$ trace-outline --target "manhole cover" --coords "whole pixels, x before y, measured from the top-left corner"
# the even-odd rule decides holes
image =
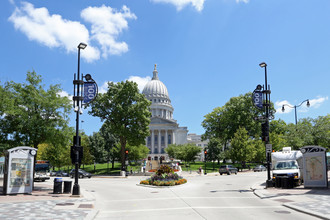
[[[286,211],[273,211],[280,214],[290,214],[292,212]]]
[[[73,203],[59,203],[55,205],[62,206],[70,206],[75,204]]]
[[[158,192],[154,191],[156,192],[150,192],[153,193],[160,193]]]
[[[290,202],[294,202],[292,200],[284,199],[275,199],[275,201],[284,202],[282,203]]]

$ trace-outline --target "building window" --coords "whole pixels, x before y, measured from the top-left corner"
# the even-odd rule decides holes
[[[156,135],[155,134],[154,139],[155,146],[158,145],[158,135]]]
[[[168,144],[172,144],[171,137],[171,135],[168,135]]]
[[[150,147],[149,150],[149,154],[151,154],[152,153]]]
[[[161,150],[162,155],[163,154],[165,153],[165,149],[163,147]]]
[[[161,136],[161,145],[164,146],[165,144],[165,137],[163,136]]]
[[[154,150],[154,154],[158,154],[158,148],[155,148]]]
[[[151,146],[151,138],[150,135],[147,139],[147,146]]]

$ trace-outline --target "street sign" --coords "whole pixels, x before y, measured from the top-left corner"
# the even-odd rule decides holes
[[[272,151],[272,144],[266,144],[266,153],[271,153]]]
[[[262,109],[263,107],[263,96],[262,91],[254,91],[253,94],[253,102],[254,104],[257,108]]]
[[[84,97],[83,102],[86,104],[90,102],[96,97],[98,88],[97,89],[97,84],[94,82],[84,82]]]

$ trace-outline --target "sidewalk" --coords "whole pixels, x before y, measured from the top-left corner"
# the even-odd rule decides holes
[[[251,188],[255,194],[262,199],[267,199],[275,201],[280,203],[284,206],[295,210],[301,212],[309,214],[318,217],[322,219],[330,219],[330,189],[315,188],[311,189],[305,189],[303,185],[292,189],[270,188],[265,188],[265,182],[254,185]]]
[[[0,194],[0,207],[1,215],[0,219],[12,220],[21,219],[41,220],[48,219],[56,219],[60,220],[67,219],[73,220],[84,219],[93,219],[96,214],[96,210],[94,210],[94,200],[90,193],[81,188],[81,197],[72,197],[71,194],[53,194],[53,182],[35,182],[35,188],[32,193],[28,195],[27,194],[7,195]]]

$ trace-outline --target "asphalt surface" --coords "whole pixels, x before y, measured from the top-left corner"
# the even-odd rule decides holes
[[[35,182],[35,189],[32,194],[4,195],[0,194],[0,219],[4,219],[8,220],[15,219],[37,219],[53,219],[66,220],[85,219],[87,220],[92,219],[96,216],[98,211],[94,208],[95,199],[91,193],[81,188],[81,197],[72,197],[71,194],[53,194],[53,179],[49,180],[49,181],[42,183]],[[302,186],[292,189],[270,188],[265,188],[264,182],[254,184],[251,188],[255,195],[262,199],[275,201],[284,206],[322,219],[330,219],[330,189],[306,189]],[[184,176],[198,175],[184,172],[180,175]],[[220,175],[215,173],[207,175]]]

